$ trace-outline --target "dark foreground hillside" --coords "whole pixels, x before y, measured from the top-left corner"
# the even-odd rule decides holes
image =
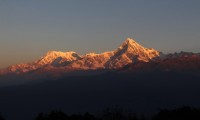
[[[44,81],[40,83],[28,84],[19,86],[7,87],[0,88],[0,110],[3,114],[4,117],[8,120],[30,120],[34,118],[39,112],[43,112],[47,113],[51,110],[60,110],[69,114],[78,113],[83,113],[88,112],[92,114],[96,114],[102,112],[102,110],[108,107],[119,106],[132,111],[137,114],[141,114],[143,113],[148,116],[154,114],[161,108],[176,108],[182,106],[200,107],[200,86],[200,79],[197,74],[186,72],[188,73],[162,72],[154,72],[150,73],[126,74],[107,73],[102,75],[86,76],[82,76],[67,77],[60,80],[52,80]]]

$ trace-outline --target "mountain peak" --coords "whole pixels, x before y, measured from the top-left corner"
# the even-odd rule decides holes
[[[127,38],[122,44],[115,52],[115,54],[112,58],[112,59],[107,62],[108,67],[111,68],[119,68],[124,66],[130,63],[138,62],[139,61],[148,62],[152,59],[158,56],[159,56],[159,51],[153,50],[155,49],[150,49],[146,48],[139,44],[134,40],[130,38]]]
[[[53,57],[56,56],[54,57],[61,56],[65,56],[65,53],[60,51],[48,51],[43,57],[43,58],[48,57]]]
[[[137,43],[134,39],[130,38],[127,38],[123,43],[122,45],[132,45]]]
[[[133,39],[129,38],[127,38],[122,44],[119,48],[119,49],[123,49],[126,48],[124,49],[131,48],[135,48],[133,49],[138,48],[139,49],[144,48]]]
[[[135,42],[135,40],[131,38],[128,38],[123,42],[127,43],[131,43]]]
[[[63,58],[64,59],[67,61],[72,61],[80,58],[80,57],[76,52],[72,51],[67,52],[55,51],[50,51],[45,54],[47,55],[45,55],[39,60],[35,62],[41,65],[44,65],[51,64],[51,63],[59,58],[60,62]]]
[[[78,54],[76,52],[72,51],[67,52],[55,51],[50,51],[46,53],[42,58],[48,58],[46,57],[51,58],[58,58],[56,57],[68,58],[72,56],[77,56]]]

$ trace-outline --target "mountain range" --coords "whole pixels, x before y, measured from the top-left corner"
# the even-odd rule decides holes
[[[108,69],[118,69],[123,67],[128,64],[133,63],[137,63],[138,61],[147,62],[151,61],[154,58],[159,56],[160,52],[151,48],[146,48],[140,45],[132,39],[128,38],[127,38],[119,48],[113,51],[106,52],[99,54],[91,53],[84,55],[80,55],[73,51],[67,52],[53,51],[47,52],[47,54],[40,58],[40,59],[30,63],[20,64],[14,65],[7,68],[1,71],[0,73],[3,74],[13,73],[18,74],[26,73],[31,71],[44,72],[52,71],[56,72],[63,71],[86,70]]]
[[[59,76],[70,72],[86,70],[113,70],[132,71],[139,72],[137,71],[154,70],[170,71],[173,70],[195,70],[200,68],[200,53],[195,53],[183,52],[171,54],[164,54],[152,48],[146,48],[137,43],[136,41],[130,38],[127,38],[120,47],[113,51],[104,52],[100,54],[90,53],[84,55],[80,55],[73,51],[68,52],[52,51],[47,52],[44,56],[40,58],[40,59],[30,63],[20,64],[14,65],[9,67],[5,69],[0,70],[0,75],[14,74],[19,75],[29,73],[43,74],[49,73],[54,76],[59,75]]]

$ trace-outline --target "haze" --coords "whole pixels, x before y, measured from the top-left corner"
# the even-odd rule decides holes
[[[199,25],[200,17],[200,0],[166,0],[168,1],[160,0],[152,0],[151,2],[146,0],[122,0],[112,0],[97,1],[88,0],[80,1],[67,0],[69,1],[61,0],[57,1],[43,0],[44,1],[38,0],[33,1],[29,0],[20,0],[16,1],[0,0],[0,55],[1,57],[0,68],[6,67],[13,64],[32,61],[37,59],[43,55],[48,51],[52,50],[65,51],[75,51],[80,54],[84,54],[90,52],[94,52],[98,53],[115,49],[118,46],[128,37],[136,38],[137,42],[147,47],[152,47],[165,53],[172,52],[187,51],[196,52],[200,52],[199,43],[200,45],[200,23]]]

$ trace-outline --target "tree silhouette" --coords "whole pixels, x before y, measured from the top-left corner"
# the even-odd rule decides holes
[[[93,115],[87,112],[86,113],[82,115],[83,114],[75,114],[69,115],[69,116],[61,111],[52,111],[49,113],[48,114],[40,113],[38,115],[35,119],[36,120],[140,120],[136,115],[137,114],[129,113],[125,111],[121,108],[120,107],[116,107],[114,108],[110,108],[106,109],[102,115],[98,117],[96,117]],[[142,120],[144,119],[140,119]]]
[[[64,113],[61,111],[51,111],[49,115],[48,116],[48,120],[67,120],[68,118],[68,116]]]
[[[35,120],[47,120],[47,116],[43,113],[39,113],[37,117],[36,116]]]
[[[91,113],[86,112],[83,116],[83,120],[96,120],[95,116],[90,114]]]
[[[78,114],[74,114],[70,116],[69,120],[82,120],[82,115]]]
[[[51,111],[49,114],[39,113],[35,120],[145,120],[145,118],[143,114],[138,118],[136,114],[125,111],[121,108],[120,107],[116,107],[114,108],[109,108],[104,111],[100,116],[96,117],[93,115],[87,112],[84,114],[83,115],[79,114],[73,114],[69,116],[61,111]],[[152,119],[148,119],[151,120],[200,120],[200,109],[193,108],[189,107],[180,107],[182,108],[172,109],[174,110],[163,109],[158,112]],[[4,120],[1,115],[0,113],[0,120]]]
[[[123,115],[123,110],[120,108],[118,107],[114,107],[116,108],[108,108],[105,110],[104,111],[104,112],[102,116],[102,120],[121,120],[126,118],[124,114]]]
[[[193,108],[189,107],[182,107],[177,109],[171,110],[166,110],[168,109],[160,110],[160,112],[152,119],[155,120],[200,120],[200,109]]]
[[[101,118],[101,120],[139,120],[136,114],[132,113],[128,113],[130,112],[124,110],[120,107],[117,106],[113,108],[107,108],[104,112]]]
[[[35,120],[68,120],[68,116],[64,113],[61,111],[51,111],[49,114],[39,113],[37,117],[36,116]]]

